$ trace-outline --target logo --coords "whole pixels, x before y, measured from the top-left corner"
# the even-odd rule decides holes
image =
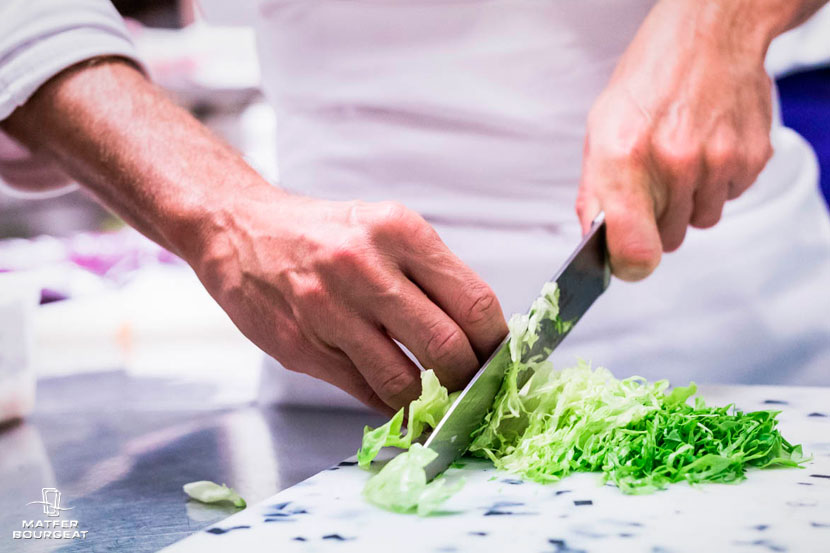
[[[59,517],[61,511],[69,510],[73,507],[67,507],[65,508],[60,506],[61,500],[61,492],[55,488],[42,488],[42,501],[34,501],[27,503],[27,505],[38,504],[43,504],[43,513],[50,517]]]
[[[55,488],[42,488],[42,500],[29,502],[25,505],[43,505],[43,515],[53,518],[44,520],[40,519],[22,520],[20,530],[12,530],[12,539],[19,540],[63,540],[86,539],[88,531],[80,529],[78,520],[55,519],[54,517],[60,517],[62,512],[70,510],[75,507],[61,507],[61,492]]]

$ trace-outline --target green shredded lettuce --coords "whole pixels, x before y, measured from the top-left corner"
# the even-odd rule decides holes
[[[408,411],[408,424],[405,434],[402,430],[404,409],[400,409],[387,423],[376,429],[365,427],[362,445],[357,454],[358,465],[366,469],[383,447],[396,447],[408,450],[395,457],[367,482],[364,495],[369,501],[381,507],[398,512],[416,512],[420,516],[425,516],[437,510],[441,504],[463,486],[463,479],[449,484],[444,478],[438,478],[427,484],[424,467],[436,457],[437,453],[414,442],[420,437],[426,427],[435,428],[458,394],[449,394],[431,369],[421,373],[422,391],[420,397],[410,403]]]
[[[432,370],[428,370],[421,373],[422,392],[419,398],[411,402],[408,409],[408,425],[406,433],[402,433],[404,409],[400,409],[387,423],[375,429],[366,426],[361,447],[357,453],[358,465],[364,468],[375,458],[383,447],[395,447],[407,449],[420,437],[426,426],[434,428],[457,396],[457,393],[449,394],[446,388],[440,384],[439,380]]]
[[[185,484],[183,487],[184,492],[191,498],[203,503],[213,503],[228,502],[232,504],[236,507],[245,508],[246,504],[245,500],[235,491],[224,484],[220,485],[210,481],[198,481]]]
[[[542,364],[523,387],[503,386],[491,412],[477,432],[468,453],[489,458],[496,467],[542,483],[556,482],[571,472],[602,471],[604,480],[614,483],[623,493],[642,494],[665,488],[670,483],[684,481],[692,483],[713,482],[729,483],[744,480],[747,467],[798,466],[804,461],[801,448],[786,441],[777,429],[776,411],[761,411],[746,413],[730,407],[708,407],[700,397],[692,407],[685,402],[696,392],[695,384],[666,393],[667,380],[650,383],[638,377],[619,380],[603,368],[593,370],[584,362],[575,367],[556,372],[549,363]]]
[[[401,429],[403,421],[404,409],[400,409],[387,423],[375,429],[366,426],[364,429],[364,434],[361,446],[357,453],[357,458],[359,466],[363,468],[368,467],[370,463],[378,454],[383,447],[396,445],[401,442]]]
[[[463,480],[457,480],[451,483],[442,476],[427,484],[424,468],[437,457],[437,453],[415,442],[409,449],[389,461],[376,475],[369,479],[364,490],[364,496],[373,504],[392,511],[405,513],[415,512],[420,516],[425,516],[436,511],[444,501],[457,492],[463,485]]]
[[[721,407],[707,406],[699,396],[689,405],[697,390],[695,383],[668,391],[668,381],[649,382],[639,376],[618,380],[605,368],[592,369],[584,360],[572,367],[557,371],[547,359],[551,352],[537,340],[542,333],[565,332],[571,324],[559,318],[559,291],[555,283],[547,283],[527,315],[514,315],[510,321],[510,364],[492,407],[475,433],[468,454],[490,459],[496,467],[541,483],[555,482],[573,472],[602,472],[603,480],[614,483],[624,494],[641,494],[663,489],[670,483],[685,481],[693,484],[706,482],[735,483],[745,479],[746,469],[776,466],[801,467],[806,460],[799,445],[791,445],[777,430],[777,411],[742,412],[729,405]],[[434,428],[453,401],[431,371],[422,372],[423,395],[409,406],[409,431],[402,436],[403,408],[386,425],[374,430],[367,427],[358,457],[361,466],[367,467],[384,445],[411,449],[395,458],[367,483],[365,495],[372,503],[396,511],[429,514],[460,486],[448,486],[440,479],[427,485],[423,468],[436,454],[414,442],[427,426]]]

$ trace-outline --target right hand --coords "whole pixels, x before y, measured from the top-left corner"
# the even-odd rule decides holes
[[[272,188],[241,192],[221,217],[213,216],[201,232],[206,247],[189,260],[210,293],[247,337],[290,370],[302,372],[336,385],[364,403],[387,413],[418,397],[420,390],[419,370],[394,341],[407,347],[424,367],[434,369],[441,382],[451,390],[462,388],[508,331],[499,302],[488,285],[450,251],[430,225],[416,213],[396,203],[330,202],[288,195]]]

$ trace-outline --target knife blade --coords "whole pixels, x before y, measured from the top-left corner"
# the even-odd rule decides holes
[[[559,344],[588,309],[610,284],[610,271],[606,244],[604,214],[600,213],[594,221],[589,231],[553,279],[558,284],[559,294],[560,319],[569,323],[561,333],[545,327],[533,347],[525,357],[530,358],[542,355],[546,358]],[[431,480],[446,469],[452,462],[466,451],[472,441],[471,434],[483,420],[490,408],[500,388],[506,371],[510,363],[509,342],[509,333],[464,389],[423,445],[439,453],[438,457],[425,467],[427,480]]]

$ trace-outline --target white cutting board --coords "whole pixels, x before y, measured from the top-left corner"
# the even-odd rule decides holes
[[[521,551],[568,553],[591,552],[646,552],[650,553],[763,552],[830,553],[830,388],[764,387],[703,387],[702,394],[713,406],[734,403],[743,410],[771,409],[782,410],[780,427],[787,440],[803,444],[805,452],[815,458],[803,469],[780,469],[749,472],[748,480],[738,485],[672,485],[668,490],[644,496],[626,496],[610,485],[602,486],[596,474],[577,474],[551,486],[531,483],[495,469],[485,461],[464,459],[465,467],[448,471],[448,478],[466,477],[466,486],[445,504],[446,514],[424,518],[386,512],[366,503],[360,493],[369,475],[347,460],[164,550],[168,553],[327,551],[430,551],[447,552],[471,550],[508,552]]]

